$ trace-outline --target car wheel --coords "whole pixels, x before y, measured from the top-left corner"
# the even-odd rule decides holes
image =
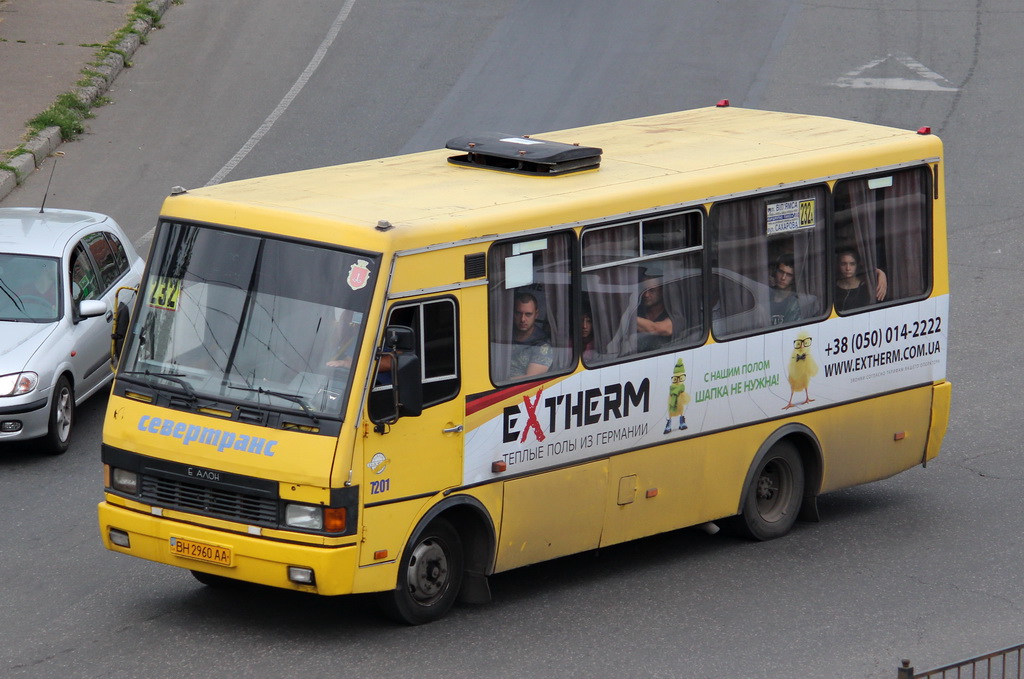
[[[74,420],[75,402],[73,389],[67,377],[62,375],[57,381],[52,395],[48,428],[48,432],[44,440],[44,451],[51,455],[60,455],[68,450]]]

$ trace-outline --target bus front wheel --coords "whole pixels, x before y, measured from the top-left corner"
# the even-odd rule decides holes
[[[795,447],[790,442],[780,441],[774,445],[758,464],[746,494],[742,512],[734,518],[734,524],[741,534],[752,539],[764,541],[784,536],[791,530],[799,512],[804,490],[804,471],[800,457]]]
[[[457,598],[463,577],[463,547],[458,532],[445,519],[435,519],[412,539],[407,546],[399,566],[399,575],[396,590],[382,594],[381,604],[386,614],[398,621],[411,625],[423,624],[439,619],[445,615]]]

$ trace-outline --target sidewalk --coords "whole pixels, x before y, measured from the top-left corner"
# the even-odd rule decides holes
[[[5,197],[55,150],[61,141],[57,128],[49,128],[33,138],[26,138],[27,122],[51,106],[61,94],[78,90],[80,98],[91,103],[105,92],[123,67],[123,59],[118,54],[111,54],[101,66],[92,65],[99,47],[109,42],[115,32],[125,26],[137,0],[0,0],[0,163],[15,168],[15,173],[0,168],[0,198]],[[130,35],[117,47],[130,57],[141,43],[138,35]],[[77,85],[85,76],[80,72],[87,67],[100,73],[89,86],[81,87]],[[161,17],[172,0],[149,0],[149,6]],[[2,152],[16,149],[23,144],[31,153],[9,158]],[[144,34],[151,28],[147,25],[137,25],[135,29]]]

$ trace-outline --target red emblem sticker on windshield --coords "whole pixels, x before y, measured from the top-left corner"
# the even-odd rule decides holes
[[[371,272],[367,267],[368,261],[360,259],[356,263],[351,265],[347,280],[347,282],[351,289],[356,290],[362,289],[368,282]]]

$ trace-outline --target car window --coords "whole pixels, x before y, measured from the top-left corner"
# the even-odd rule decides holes
[[[59,285],[58,275],[59,269],[59,260],[47,257],[1,253],[0,258],[0,320],[6,320],[38,322],[50,322],[57,319],[60,310]]]
[[[125,250],[119,238],[115,234],[105,231],[105,235],[110,244],[118,270],[119,275],[123,275],[130,267]]]
[[[72,292],[75,302],[92,299],[98,299],[102,290],[99,284],[99,279],[89,258],[81,244],[74,248],[71,257],[69,267],[70,279],[72,286]]]
[[[115,281],[121,276],[114,249],[101,231],[86,235],[82,240],[88,249],[98,269],[99,279],[99,289],[105,290],[112,286]]]

